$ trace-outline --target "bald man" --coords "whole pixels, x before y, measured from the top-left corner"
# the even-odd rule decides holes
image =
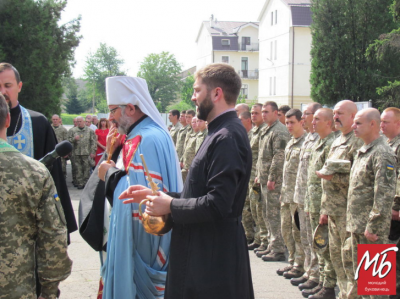
[[[342,259],[342,246],[346,238],[346,220],[347,198],[349,182],[350,169],[358,150],[363,144],[362,140],[356,137],[352,128],[353,123],[357,110],[357,106],[351,100],[343,100],[336,104],[334,108],[334,124],[340,135],[333,142],[327,158],[330,160],[337,159],[349,161],[348,171],[333,172],[333,170],[328,170],[328,174],[324,174],[317,170],[317,174],[322,180],[322,192],[320,224],[324,225],[328,225],[329,235],[329,249],[331,260],[337,276],[337,282],[340,290],[340,294],[339,298],[346,298],[348,282],[345,272],[345,268]],[[354,281],[349,281],[351,285],[354,285]],[[334,296],[334,290],[331,288],[332,295]]]
[[[320,138],[313,147],[308,171],[307,190],[307,195],[305,201],[305,212],[308,212],[310,216],[310,222],[313,233],[319,224],[321,207],[322,191],[321,179],[318,177],[317,173],[324,165],[329,153],[332,144],[335,138],[335,134],[332,130],[333,126],[333,113],[332,109],[326,108],[319,108],[314,114],[312,124],[313,128]],[[331,262],[328,247],[323,251],[317,251],[320,275],[319,286],[313,289],[306,289],[302,291],[302,295],[311,299],[320,298],[335,298],[335,294],[333,290],[336,284],[336,275]]]
[[[352,127],[356,137],[360,138],[364,143],[357,153],[350,174],[350,180],[348,197],[346,230],[352,234],[345,242],[344,247],[351,248],[351,257],[353,260],[353,275],[357,268],[357,244],[387,244],[391,218],[391,210],[395,194],[396,182],[396,157],[392,150],[387,144],[383,137],[380,136],[380,114],[378,110],[373,108],[368,108],[358,112],[355,117],[353,126]],[[364,294],[363,298],[388,298],[388,296],[365,296]],[[357,291],[357,281],[353,287],[353,292]]]
[[[242,104],[238,104],[235,106],[235,110],[236,112],[238,117],[244,112],[249,112],[250,110],[248,105],[244,103],[240,103]]]

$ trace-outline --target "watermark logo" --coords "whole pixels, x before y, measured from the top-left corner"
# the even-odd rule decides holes
[[[398,249],[394,244],[358,244],[358,264],[355,275],[355,280],[358,280],[358,295],[396,295],[396,253]]]

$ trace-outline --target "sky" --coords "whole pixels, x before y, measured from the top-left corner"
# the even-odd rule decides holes
[[[204,0],[200,1],[183,0],[69,0],[59,24],[66,23],[81,15],[81,29],[79,34],[83,36],[75,53],[76,64],[73,70],[74,78],[82,77],[86,58],[90,52],[94,53],[102,42],[114,47],[125,62],[122,68],[130,76],[136,76],[141,62],[149,53],[160,53],[166,50],[174,55],[184,70],[196,65],[196,38],[202,22],[209,20],[212,14],[219,21],[240,21],[245,22],[256,21],[266,0]]]

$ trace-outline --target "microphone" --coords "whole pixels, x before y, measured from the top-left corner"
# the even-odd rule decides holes
[[[72,145],[69,141],[65,140],[56,145],[55,150],[52,151],[47,154],[42,158],[38,161],[40,162],[46,166],[50,171],[52,167],[55,160],[59,157],[63,157],[69,154],[72,150]]]

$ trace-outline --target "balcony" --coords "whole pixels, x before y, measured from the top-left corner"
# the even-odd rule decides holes
[[[249,44],[239,43],[239,51],[259,51],[259,43],[251,43]]]
[[[256,68],[256,70],[239,70],[238,72],[239,76],[243,79],[259,79],[259,72]]]

